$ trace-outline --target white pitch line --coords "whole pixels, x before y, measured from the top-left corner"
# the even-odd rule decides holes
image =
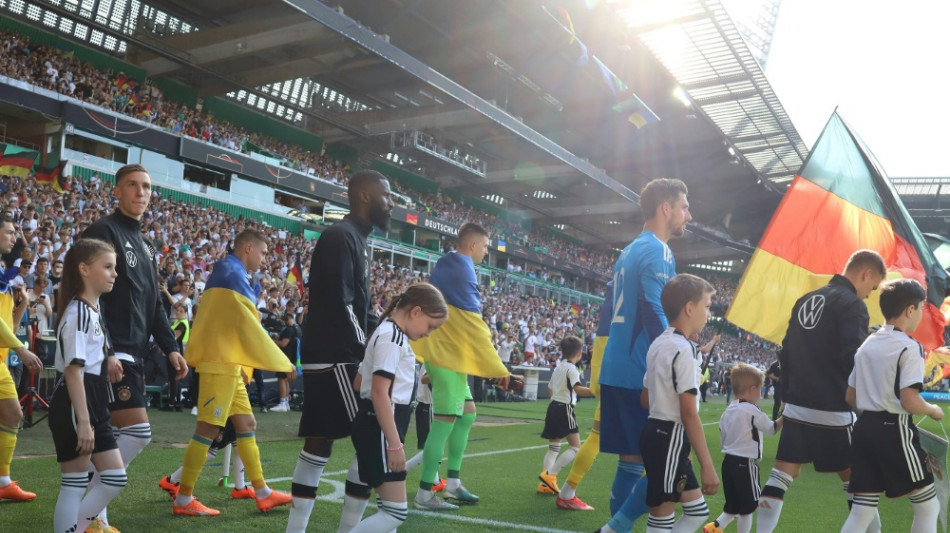
[[[524,524],[514,523],[459,515],[455,514],[411,509],[409,513],[446,520],[472,524],[482,525],[510,530],[527,531],[537,533],[572,533],[568,530],[564,530]],[[465,459],[474,458],[541,449],[548,445],[539,445],[510,449],[496,450],[466,454]],[[264,480],[268,483],[274,483],[284,481],[292,481],[292,477],[280,477]],[[348,470],[337,471],[324,473],[322,477],[328,477],[347,474]],[[320,498],[321,500],[341,504],[342,500],[334,500],[331,494],[330,499]],[[375,507],[374,503],[370,503],[370,507]]]
[[[521,531],[528,531],[538,533],[573,533],[569,530],[566,530],[523,524],[471,517],[456,514],[410,509],[410,514],[414,514],[441,519],[471,524],[475,524]],[[509,449],[496,450],[466,454],[464,459],[498,455],[547,448],[547,444]],[[323,477],[329,477],[347,474],[348,470],[340,470],[323,473]],[[274,483],[284,481],[292,481],[292,477],[278,477],[264,480],[268,483]],[[705,426],[719,423],[718,421],[702,424]],[[370,507],[375,507],[374,503],[370,503]],[[343,503],[339,501],[334,503]]]
[[[497,527],[512,530],[530,531],[540,533],[575,533],[568,530],[557,529],[538,526],[485,519],[446,513],[427,511],[411,510],[409,514],[416,514],[446,520],[451,520],[459,522]]]
[[[541,445],[518,448],[511,449],[495,450],[483,452],[478,452],[470,454],[465,454],[464,459],[505,454],[546,448],[549,446],[545,444],[546,445]],[[342,470],[323,473],[321,476],[330,477],[348,474],[348,469],[346,470]],[[268,479],[264,480],[269,483],[273,482],[292,481],[292,477],[278,477],[276,478]],[[448,460],[444,456],[443,461]]]
[[[464,456],[465,459],[505,454],[547,448],[549,445],[538,445],[525,447],[472,453]],[[348,474],[349,469],[323,473],[322,476],[330,477]],[[292,477],[280,477],[264,480],[268,482],[292,481]],[[702,424],[705,426],[719,424],[718,420]],[[447,461],[447,457],[443,457],[443,461]]]

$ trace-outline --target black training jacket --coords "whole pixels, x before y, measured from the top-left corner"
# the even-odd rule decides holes
[[[301,349],[301,363],[306,371],[308,365],[320,365],[344,363],[358,364],[363,360],[366,340],[376,324],[377,318],[370,315],[369,277],[371,258],[367,238],[372,230],[372,224],[350,214],[323,232],[319,239],[312,255],[309,280],[309,307],[303,330]]]
[[[851,410],[845,400],[849,376],[853,368],[855,352],[868,335],[869,317],[866,305],[857,295],[853,284],[842,275],[835,275],[828,284],[801,297],[794,305],[788,328],[779,357],[782,374],[779,382],[783,401],[798,406],[825,411],[842,412]]]
[[[160,298],[154,247],[142,234],[140,222],[117,211],[112,214],[100,219],[87,228],[82,236],[96,238],[111,243],[115,248],[117,256],[116,268],[118,275],[112,291],[101,296],[100,301],[103,316],[116,352],[124,352],[140,358],[151,335],[165,354],[178,351],[178,346]]]

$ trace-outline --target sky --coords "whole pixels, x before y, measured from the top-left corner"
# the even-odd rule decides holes
[[[934,0],[783,0],[766,69],[767,77],[806,145],[811,148],[836,105],[839,113],[869,147],[890,177],[950,177],[950,107],[945,100],[950,91],[950,2]]]

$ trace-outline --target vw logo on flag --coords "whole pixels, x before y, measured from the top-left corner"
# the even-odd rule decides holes
[[[819,293],[811,297],[803,303],[798,312],[798,318],[799,322],[803,328],[809,330],[815,328],[820,321],[825,303],[825,297]]]

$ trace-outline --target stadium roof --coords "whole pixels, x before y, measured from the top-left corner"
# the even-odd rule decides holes
[[[777,190],[788,186],[801,167],[807,155],[807,149],[767,80],[764,73],[723,5],[717,0],[652,0],[645,2],[636,2],[617,10],[621,18],[668,69],[693,102],[720,130],[731,147]]]
[[[198,88],[202,96],[264,97],[282,103],[286,116],[331,141],[357,146],[362,153],[401,162],[437,182],[449,196],[479,196],[531,217],[536,226],[553,226],[594,246],[622,246],[638,233],[642,222],[635,193],[651,178],[679,177],[688,183],[694,219],[705,227],[703,236],[755,244],[781,198],[776,192],[800,166],[805,148],[755,60],[718,0],[646,2],[614,1],[591,8],[582,0],[567,0],[552,8],[538,0],[505,1],[419,0],[353,0],[322,3],[315,0],[244,0],[223,5],[215,0],[155,0],[149,4],[193,25],[198,31],[160,37],[138,32],[128,38],[130,57],[152,75],[170,76]],[[734,253],[718,245],[713,251],[682,240],[676,247],[681,261]],[[634,9],[641,4],[659,6],[664,18],[643,22]]]
[[[922,232],[928,232],[941,235],[945,238],[950,236],[948,229],[950,221],[950,177],[905,177],[891,179],[892,184]]]

